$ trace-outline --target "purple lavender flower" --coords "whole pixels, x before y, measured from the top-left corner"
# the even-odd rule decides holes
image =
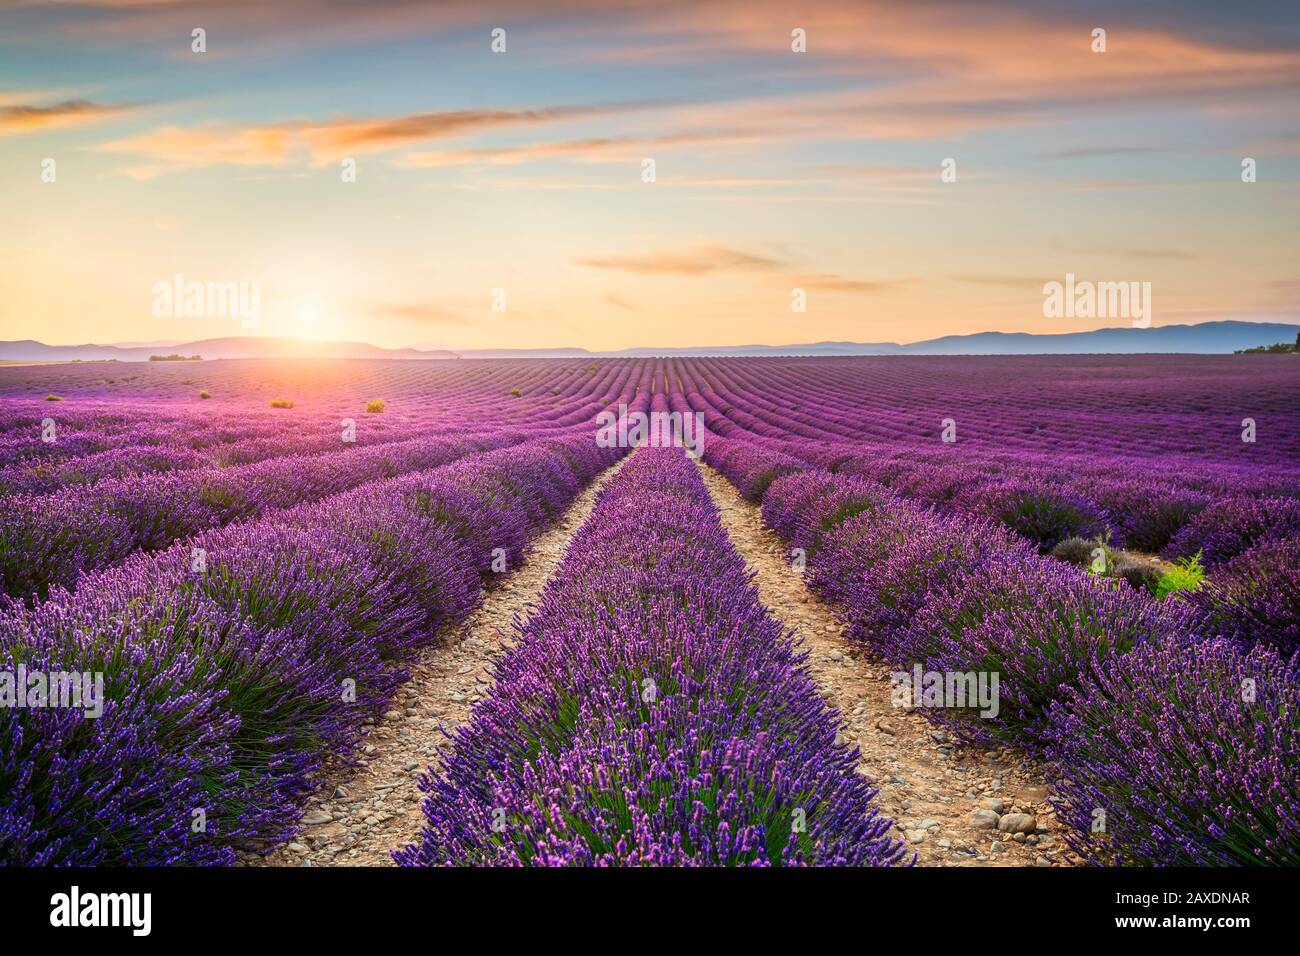
[[[1288,498],[1231,497],[1215,503],[1204,510],[1173,537],[1163,554],[1169,558],[1189,557],[1199,553],[1206,568],[1213,568],[1250,549],[1261,542],[1300,537],[1300,500]]]
[[[1095,864],[1156,865],[1300,865],[1300,671],[1295,657],[1289,662],[1262,644],[1246,652],[1230,641],[1169,638],[1143,643],[1099,663],[1079,687],[1066,688],[1053,710],[1046,737],[1061,778],[1056,784],[1060,819],[1072,826],[1070,845]]]
[[[1300,650],[1300,537],[1265,542],[1226,562],[1196,590],[1183,597],[1201,613],[1200,629],[1207,635],[1231,638],[1245,645],[1266,644],[1275,647],[1286,658]]]
[[[438,627],[463,618],[478,598],[490,546],[505,543],[518,556],[528,540],[621,451],[597,448],[589,431],[476,456],[448,468],[398,478],[201,535],[157,553],[136,553],[120,566],[85,576],[74,593],[58,587],[33,607],[11,600],[0,612],[0,670],[18,664],[105,674],[104,713],[88,720],[79,711],[0,708],[0,864],[233,863],[235,848],[268,846],[291,836],[314,773],[326,757],[349,756],[363,721],[380,713],[405,674],[403,664],[412,649],[434,640]],[[200,811],[206,826],[191,826]]]
[[[497,664],[492,690],[458,734],[441,773],[424,780],[426,827],[419,842],[394,854],[403,865],[886,865],[902,862],[904,849],[888,835],[890,823],[871,806],[874,789],[854,771],[854,753],[835,744],[835,718],[818,696],[788,633],[762,608],[743,561],[730,543],[696,470],[679,450],[642,448],[606,489],[510,653]]]

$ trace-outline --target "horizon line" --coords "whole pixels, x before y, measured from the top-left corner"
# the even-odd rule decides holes
[[[47,348],[107,348],[138,352],[150,349],[168,349],[216,341],[278,341],[298,343],[309,346],[359,345],[387,352],[467,353],[580,351],[595,356],[620,354],[649,349],[694,350],[703,351],[752,348],[772,349],[835,346],[871,346],[903,348],[946,340],[993,336],[1041,338],[1086,336],[1104,332],[1151,332],[1163,329],[1194,328],[1209,325],[1278,325],[1300,328],[1300,319],[1293,321],[1282,319],[1262,320],[1234,318],[1144,326],[1103,326],[1086,330],[1050,332],[1009,331],[990,329],[966,333],[953,333],[905,342],[876,340],[824,339],[813,341],[773,343],[751,341],[728,344],[692,345],[636,345],[623,348],[594,350],[577,345],[502,347],[464,347],[456,345],[425,345],[383,346],[361,339],[320,339],[289,335],[222,335],[184,340],[165,340],[165,344],[141,344],[133,342],[49,342],[33,338],[2,340],[0,346],[30,343]]]

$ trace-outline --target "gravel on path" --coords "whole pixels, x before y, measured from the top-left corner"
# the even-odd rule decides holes
[[[438,768],[443,751],[451,746],[450,732],[468,719],[474,703],[484,697],[492,661],[509,648],[516,616],[524,620],[563,556],[572,536],[591,514],[598,492],[621,467],[622,461],[601,474],[579,494],[562,519],[535,539],[523,565],[505,574],[503,581],[486,591],[483,602],[467,619],[421,652],[409,666],[411,677],[396,694],[386,714],[368,726],[359,766],[332,768],[307,804],[297,838],[265,856],[246,854],[243,859],[251,865],[290,866],[392,866],[391,851],[416,840],[424,822],[418,780],[427,767]]]
[[[708,466],[697,462],[731,539],[750,567],[766,607],[797,635],[808,655],[808,667],[823,698],[841,714],[841,740],[859,749],[859,770],[880,788],[879,805],[918,856],[918,865],[955,866],[1058,866],[1071,864],[1041,768],[1014,749],[987,750],[958,744],[918,712],[893,705],[890,680],[891,667],[849,640],[835,609],[807,590],[801,573],[792,568],[784,543],[762,523],[761,508],[742,499],[730,481]]]

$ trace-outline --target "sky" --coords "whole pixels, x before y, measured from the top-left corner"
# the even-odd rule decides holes
[[[1150,324],[1300,320],[1300,7],[1289,3],[1151,2],[684,2],[296,0],[0,2],[0,339],[36,339],[52,344],[177,341],[250,334],[466,348],[631,347],[910,341],[989,330],[1053,333],[1129,324],[1090,316],[1045,316],[1044,284],[1066,281],[1150,283]],[[181,277],[182,288],[256,290],[256,318],[208,298],[189,312],[160,298]]]

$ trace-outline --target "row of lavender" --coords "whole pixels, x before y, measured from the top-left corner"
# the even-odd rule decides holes
[[[84,578],[75,593],[57,588],[33,608],[12,602],[0,615],[0,670],[52,673],[74,671],[104,674],[102,713],[92,720],[77,709],[38,707],[0,709],[0,862],[12,864],[209,864],[234,862],[234,847],[266,845],[291,835],[314,772],[326,758],[351,753],[363,722],[378,716],[401,679],[406,654],[472,608],[495,556],[516,565],[529,539],[620,453],[597,447],[589,431],[566,438],[545,439],[470,457],[449,466],[383,481],[250,522],[208,532],[158,553],[133,555],[124,565]]]
[[[1272,644],[1288,654],[1300,646],[1300,497],[1261,497],[1261,489],[1293,486],[1287,479],[1263,470],[1254,476],[1256,486],[1250,494],[1228,493],[1228,486],[1202,476],[1194,480],[1194,489],[1179,488],[1144,478],[1114,477],[1126,469],[1122,461],[1099,462],[1073,487],[1048,480],[1046,471],[1026,478],[1006,456],[991,456],[982,465],[978,459],[938,460],[922,452],[888,452],[878,458],[857,448],[755,436],[726,419],[713,417],[706,420],[730,442],[763,450],[750,460],[742,491],[755,501],[777,475],[814,468],[875,481],[901,496],[949,515],[990,519],[1046,552],[1066,538],[1108,534],[1115,526],[1127,530],[1134,545],[1155,551],[1164,540],[1172,557],[1199,556],[1212,575],[1190,599],[1198,607],[1203,632]],[[669,397],[674,411],[690,410],[691,395],[674,393]],[[1148,591],[1151,569],[1139,566],[1131,581]],[[1122,562],[1107,563],[1107,574],[1123,571]],[[1081,548],[1085,564],[1091,563],[1092,545]],[[1095,501],[1104,501],[1111,510],[1099,509]],[[1109,547],[1123,544],[1112,535]]]
[[[494,685],[469,724],[459,729],[441,774],[424,779],[426,825],[419,842],[394,854],[404,865],[887,865],[905,862],[904,851],[872,804],[875,789],[856,773],[853,752],[837,744],[834,715],[819,697],[790,635],[761,605],[743,560],[731,545],[697,470],[679,449],[640,448],[607,487],[509,654],[496,664]]]
[[[227,467],[248,464],[287,454],[312,454],[344,450],[339,426],[332,420],[325,424],[280,416],[260,416],[245,412],[203,416],[198,413],[160,417],[138,409],[129,426],[75,426],[76,417],[62,413],[63,406],[48,407],[45,415],[0,443],[0,494],[41,494],[110,477],[136,473],[214,466]],[[371,445],[411,438],[417,430],[373,417],[355,430],[355,445]],[[6,404],[6,414],[19,414]]]
[[[1036,461],[1007,462],[1003,456],[984,458],[964,454],[937,461],[925,454],[822,447],[802,450],[801,457],[828,470],[872,478],[905,496],[951,511],[991,517],[1047,552],[1068,538],[1103,539],[1113,548],[1125,548],[1175,559],[1200,555],[1206,567],[1217,568],[1257,545],[1300,535],[1300,483],[1262,473],[1231,480],[1183,479],[1145,475],[1121,477],[1126,468],[1121,462],[1108,462],[1097,468],[1072,472],[1069,468]]]
[[[1056,766],[1062,819],[1074,828],[1070,843],[1093,862],[1152,864],[1296,864],[1300,853],[1300,655],[1295,654],[1294,610],[1277,610],[1278,630],[1237,629],[1224,636],[1215,603],[1157,602],[1116,582],[1038,556],[1033,548],[993,521],[952,517],[925,510],[867,479],[831,474],[757,446],[713,438],[705,455],[752,500],[762,500],[765,521],[794,547],[805,549],[811,586],[840,607],[854,637],[903,670],[920,664],[925,672],[999,674],[1000,710],[992,718],[967,708],[938,707],[924,712],[970,741],[1015,743]],[[1291,541],[1267,561],[1286,561],[1293,579],[1298,549]]]
[[[346,455],[287,456],[232,469],[199,469],[178,474],[142,475],[114,478],[44,496],[18,495],[0,500],[0,574],[6,595],[20,599],[44,595],[52,586],[73,587],[81,575],[112,566],[137,551],[158,549],[204,530],[251,518],[265,511],[321,498],[371,481],[446,464],[471,453],[523,442],[527,435],[513,430],[488,434],[422,439],[357,449]]]
[[[251,404],[237,395],[218,403],[188,400],[175,406],[140,403],[139,399],[113,403],[89,396],[52,405],[45,401],[0,399],[5,414],[0,429],[0,493],[45,494],[71,485],[87,485],[102,478],[212,466],[227,468],[286,455],[311,455],[465,429],[479,422],[481,428],[547,426],[555,417],[554,402],[568,405],[601,398],[616,378],[627,376],[627,368],[610,365],[594,376],[588,370],[509,367],[482,378],[499,383],[495,395],[483,395],[484,385],[467,394],[445,396],[439,404],[428,401],[390,406],[384,415],[362,413],[362,400],[334,415],[318,408],[314,395],[306,399],[307,408],[287,412]],[[343,420],[352,420],[347,442],[341,441]],[[511,394],[511,388],[529,396],[523,402]]]
[[[1289,472],[1294,482],[1300,457],[1300,379],[1292,362],[1228,356],[1055,356],[882,359],[674,359],[671,370],[679,389],[716,401],[714,411],[751,432],[848,445],[925,450],[947,438],[979,455],[1042,456],[1073,468],[1120,458],[1134,461],[1140,471],[1176,479]]]
[[[630,367],[606,385],[597,400],[586,399],[558,410],[546,427],[478,429],[470,425],[438,437],[418,438],[351,449],[347,454],[292,455],[232,468],[202,468],[164,474],[144,474],[108,479],[46,495],[13,495],[0,499],[0,576],[5,594],[18,598],[43,594],[53,585],[72,587],[80,575],[115,564],[136,551],[161,548],[200,531],[327,496],[373,481],[446,464],[469,453],[512,445],[548,432],[563,434],[566,429],[582,428],[609,403],[630,401],[639,385],[630,379]]]
[[[1258,544],[1300,535],[1300,478],[1281,470],[1186,464],[1143,467],[1136,477],[1132,461],[1092,457],[1044,459],[1041,454],[960,450],[957,442],[938,450],[845,442],[843,438],[790,418],[780,423],[751,415],[737,397],[708,388],[677,397],[677,405],[703,411],[712,431],[728,438],[757,440],[787,455],[833,471],[870,477],[907,496],[950,511],[992,517],[1047,551],[1068,538],[1105,538],[1109,546],[1180,558],[1200,554],[1207,568],[1221,565]]]

